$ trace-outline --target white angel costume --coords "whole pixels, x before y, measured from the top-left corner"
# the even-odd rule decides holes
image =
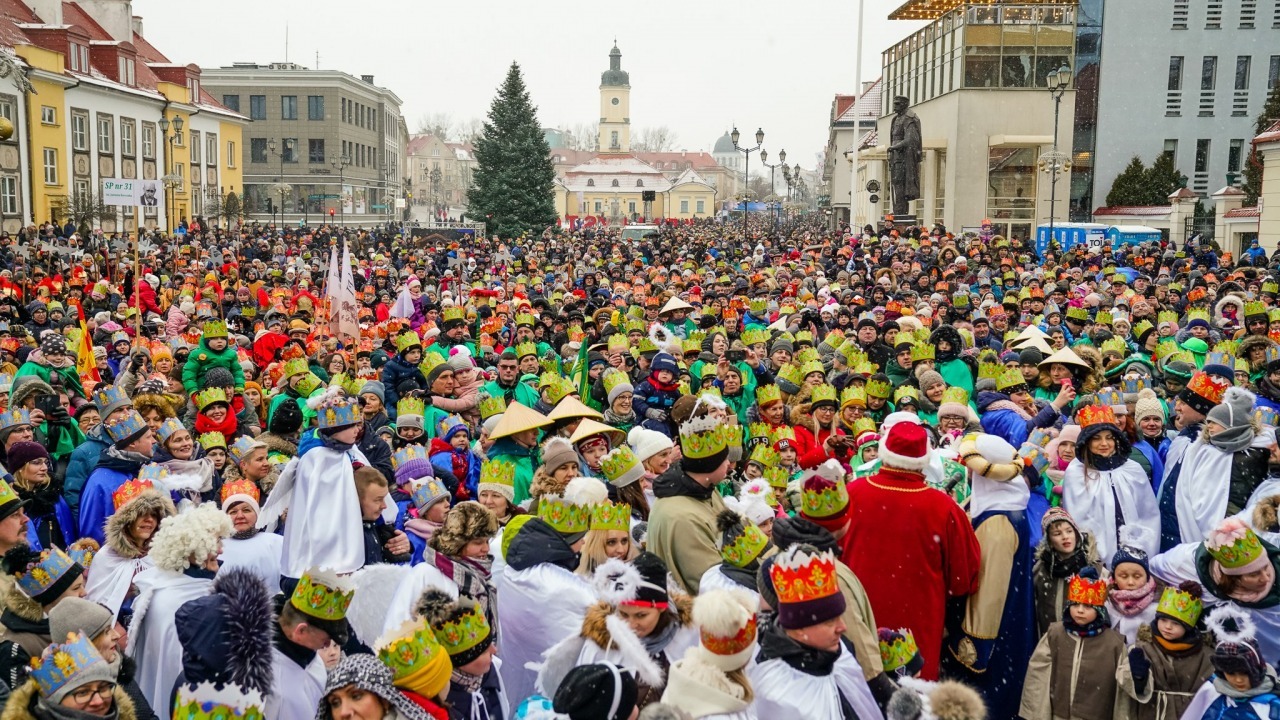
[[[502,643],[498,650],[507,669],[504,673],[508,703],[514,706],[535,693],[536,670],[530,669],[525,664],[542,662],[542,654],[565,637],[578,633],[587,608],[595,601],[595,594],[585,579],[565,569],[548,563],[518,570],[508,566],[500,579],[498,594],[498,614]]]
[[[94,557],[86,578],[86,598],[105,606],[117,617],[136,576],[154,567],[154,563],[146,556],[135,558],[125,558],[108,545]]]
[[[193,577],[184,573],[151,567],[133,580],[141,592],[134,605],[134,613],[126,651],[137,663],[137,685],[154,709],[170,707],[170,697],[182,665],[182,648],[177,635],[175,621],[176,612],[186,602],[208,595],[211,591],[213,579],[204,577]]]
[[[1155,534],[1153,540],[1149,535],[1142,548],[1150,556],[1158,553],[1161,521],[1156,498],[1145,473],[1135,461],[1127,460],[1115,470],[1092,469],[1086,474],[1083,463],[1077,458],[1072,461],[1066,470],[1063,482],[1063,507],[1075,520],[1082,532],[1089,532],[1093,534],[1101,558],[1110,558],[1118,548],[1119,528],[1122,524],[1140,525]]]
[[[809,720],[842,720],[841,697],[851,706],[860,720],[879,720],[883,716],[865,681],[863,671],[853,654],[845,644],[841,643],[839,656],[834,663],[831,673],[824,676],[810,675],[793,668],[779,657],[747,666],[746,672],[755,694],[754,711],[759,718],[805,718]]]
[[[1231,481],[1234,453],[1221,450],[1202,438],[1190,445],[1182,457],[1182,467],[1176,487],[1175,502],[1181,542],[1200,542],[1226,517]],[[1248,447],[1266,449],[1277,442],[1274,428],[1264,426]]]
[[[274,691],[266,698],[265,717],[274,720],[315,720],[316,710],[324,697],[324,688],[327,672],[321,659],[317,654],[305,668],[282,653],[279,648],[272,648],[273,683]]]
[[[223,542],[223,551],[220,557],[223,569],[240,567],[249,570],[265,582],[270,594],[280,593],[281,561],[284,540],[282,536],[261,531],[246,539],[227,538]]]

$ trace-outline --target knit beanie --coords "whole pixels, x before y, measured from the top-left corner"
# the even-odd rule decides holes
[[[1154,533],[1143,526],[1131,524],[1125,524],[1118,530],[1119,546],[1111,558],[1110,567],[1111,573],[1114,574],[1119,565],[1126,563],[1136,564],[1142,568],[1144,572],[1150,575],[1148,554],[1145,548],[1154,544]]]
[[[475,366],[468,350],[461,352],[456,352],[452,353],[447,362],[449,368],[456,372],[475,368]]]
[[[664,352],[659,352],[653,359],[651,363],[651,371],[655,373],[663,371],[668,371],[674,376],[679,376],[679,368],[673,356]]]
[[[231,371],[222,367],[213,367],[206,371],[204,377],[203,387],[208,388],[225,388],[234,386],[234,377]]]
[[[115,621],[115,615],[106,607],[96,602],[78,597],[68,597],[60,601],[48,612],[50,636],[56,638],[65,638],[69,632],[84,633],[92,640],[111,628]]]
[[[579,459],[577,453],[567,439],[559,437],[553,437],[544,444],[542,451],[543,469],[549,475],[562,466],[570,463],[577,465]]]
[[[15,443],[8,449],[6,467],[10,474],[16,475],[19,470],[30,462],[40,459],[50,460],[50,456],[44,446],[38,443],[28,441]]]
[[[638,696],[638,687],[635,679],[630,672],[611,663],[598,663],[578,666],[568,672],[555,692],[553,702],[554,710],[572,720],[628,720],[635,708]]]
[[[1232,386],[1225,391],[1219,404],[1210,409],[1206,416],[1207,421],[1216,423],[1221,426],[1228,429],[1248,426],[1252,422],[1253,412],[1253,404],[1256,398],[1254,394],[1240,387]]]
[[[379,381],[366,381],[360,391],[360,395],[371,394],[375,395],[378,399],[380,403],[385,403],[385,387],[383,383]]]
[[[939,372],[931,369],[922,371],[917,374],[918,383],[921,393],[925,393],[932,387],[939,384],[945,384],[945,381]]]
[[[770,354],[783,350],[789,353],[794,353],[794,346],[791,340],[784,336],[776,339],[770,347]]]
[[[1018,353],[1018,359],[1020,364],[1025,365],[1039,365],[1043,360],[1043,354],[1037,349],[1033,347],[1022,348]]]
[[[1163,405],[1154,391],[1149,388],[1144,388],[1137,393],[1137,400],[1135,404],[1135,412],[1134,417],[1137,422],[1149,417],[1158,417],[1163,421],[1166,419]]]
[[[648,429],[637,425],[628,432],[628,443],[642,463],[657,454],[675,446],[672,439],[660,432]]]

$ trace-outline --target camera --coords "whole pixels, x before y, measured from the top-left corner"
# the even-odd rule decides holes
[[[745,350],[739,349],[732,349],[727,351],[726,356],[729,361],[733,363],[736,363],[745,361],[746,354]]]

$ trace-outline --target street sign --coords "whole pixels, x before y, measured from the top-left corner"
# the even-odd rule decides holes
[[[375,204],[371,206],[373,210],[385,210],[387,209],[387,205],[383,204]]]
[[[395,201],[395,205],[396,209],[406,209],[406,198],[397,198]]]

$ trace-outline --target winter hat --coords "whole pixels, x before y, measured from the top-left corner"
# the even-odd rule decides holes
[[[674,376],[679,376],[679,367],[674,357],[665,352],[659,352],[653,359],[651,363],[651,372],[656,373],[664,370],[670,372]]]
[[[50,637],[63,638],[70,633],[84,633],[91,641],[112,627],[116,618],[110,609],[96,602],[76,597],[68,597],[59,602],[48,612],[50,633]]]
[[[1109,569],[1113,575],[1118,566],[1124,563],[1138,564],[1149,577],[1150,575],[1147,547],[1158,546],[1158,541],[1153,532],[1144,526],[1129,524],[1125,524],[1118,530],[1119,546],[1111,559]]]
[[[789,353],[794,353],[794,345],[791,339],[784,335],[773,342],[769,349],[770,354],[783,350]]]
[[[1230,602],[1216,607],[1206,620],[1206,626],[1213,632],[1217,642],[1211,657],[1212,665],[1219,674],[1239,673],[1248,675],[1252,687],[1258,687],[1269,670],[1267,662],[1263,659],[1255,636],[1256,626],[1249,614]]]
[[[628,442],[642,463],[657,454],[675,447],[672,439],[663,433],[639,426],[631,428],[628,434]]]
[[[1042,534],[1047,536],[1049,530],[1055,522],[1066,522],[1072,527],[1077,536],[1077,541],[1081,540],[1083,536],[1078,525],[1072,516],[1064,509],[1060,507],[1051,507],[1045,513],[1041,520]]]
[[[1268,551],[1272,548],[1266,544],[1239,518],[1229,517],[1221,522],[1208,536],[1204,542],[1204,547],[1217,563],[1222,573],[1228,575],[1244,575],[1261,570],[1271,562]]]
[[[211,683],[233,683],[267,694],[272,688],[272,644],[267,640],[276,624],[272,594],[254,570],[246,567],[229,567],[219,571],[213,582],[211,592],[181,605],[175,615],[176,635],[182,650],[183,673],[188,684]]]
[[[800,516],[830,531],[835,532],[846,525],[849,506],[849,499],[844,477],[844,469],[837,460],[830,459],[817,468],[806,472],[800,479],[802,490],[802,505],[800,511]]]
[[[208,388],[225,388],[234,386],[234,377],[231,371],[223,367],[214,367],[207,370],[204,376],[203,387]]]
[[[566,716],[571,720],[627,720],[635,709],[638,696],[638,686],[631,673],[611,663],[598,663],[578,666],[569,671],[554,693],[553,705],[555,712]]]
[[[68,555],[56,547],[43,551],[37,551],[24,544],[19,544],[8,550],[3,557],[3,570],[12,576],[21,594],[43,606],[51,604],[74,584],[75,580],[84,574],[84,569]]]
[[[1026,347],[1017,352],[1018,362],[1023,365],[1033,365],[1037,366],[1045,359],[1040,350],[1033,347]]]
[[[745,518],[733,509],[728,507],[717,514],[716,520],[717,528],[720,532],[720,554],[724,562],[738,568],[746,568],[768,549],[769,540],[755,523]]]
[[[29,463],[40,459],[49,460],[50,456],[44,446],[38,443],[28,441],[15,443],[8,449],[6,467],[10,474],[16,475],[19,470]]]
[[[593,580],[598,596],[610,605],[654,608],[666,611],[671,600],[667,590],[667,565],[656,555],[648,551],[640,553],[630,564],[615,559],[608,561],[597,568]]]
[[[1159,417],[1162,421],[1166,420],[1164,407],[1155,392],[1149,388],[1144,388],[1137,393],[1134,417],[1137,422],[1149,417]]]
[[[921,393],[927,392],[932,387],[939,384],[946,384],[940,373],[930,369],[917,373],[917,381]]]
[[[473,600],[462,596],[456,600],[442,590],[428,588],[417,601],[415,609],[416,614],[426,619],[440,644],[448,654],[453,668],[457,669],[481,657],[490,647],[494,640],[492,630],[484,614]]]
[[[577,465],[579,461],[577,453],[566,438],[558,437],[553,437],[544,444],[542,450],[543,470],[549,475],[564,465],[571,464]]]
[[[53,331],[48,331],[40,340],[40,350],[44,356],[67,355],[67,348],[65,338]]]
[[[1248,427],[1253,421],[1253,404],[1256,399],[1254,394],[1240,387],[1233,386],[1226,389],[1219,404],[1212,408],[1206,415],[1206,420],[1215,423],[1227,429]]]
[[[104,682],[113,684],[117,682],[117,669],[107,662],[95,648],[90,638],[83,634],[73,633],[63,637],[64,643],[55,642],[46,648],[39,658],[33,658],[31,662],[30,678],[35,681],[40,697],[50,705],[58,705],[77,689],[91,682]]]
[[[705,651],[705,660],[726,673],[743,668],[751,659],[757,646],[757,614],[759,607],[759,598],[752,593],[734,588],[709,590],[697,596],[693,602],[692,616],[693,624],[699,628],[701,649]]]
[[[817,553],[811,546],[797,545],[784,550],[773,558],[769,568],[769,579],[778,601],[774,606],[777,610],[777,622],[783,629],[799,629],[813,626],[843,615],[847,605],[837,583],[835,555],[830,552]]]
[[[475,367],[470,354],[467,350],[462,352],[456,352],[452,353],[447,362],[449,368],[456,372],[471,369]]]
[[[1178,398],[1197,412],[1207,415],[1215,405],[1221,403],[1228,388],[1232,387],[1233,378],[1229,375],[1225,376],[1198,371],[1191,378],[1184,389],[1179,393]]]
[[[378,399],[380,403],[385,403],[385,387],[383,383],[379,381],[371,381],[365,382],[360,391],[359,395],[371,394],[375,395]]]
[[[882,433],[882,440],[879,447],[879,459],[884,467],[891,469],[922,472],[927,465],[931,448],[927,431],[917,422],[900,421],[895,423]]]
[[[833,534],[818,525],[801,517],[788,517],[784,516],[775,520],[772,535],[772,541],[779,550],[784,550],[795,545],[804,545],[811,546],[819,551],[828,551],[835,552],[839,550],[839,545]]]
[[[457,504],[448,511],[442,526],[434,532],[430,541],[431,547],[447,556],[455,557],[460,556],[468,543],[480,539],[492,539],[498,532],[500,527],[496,518],[488,508],[475,501],[465,501]]]

